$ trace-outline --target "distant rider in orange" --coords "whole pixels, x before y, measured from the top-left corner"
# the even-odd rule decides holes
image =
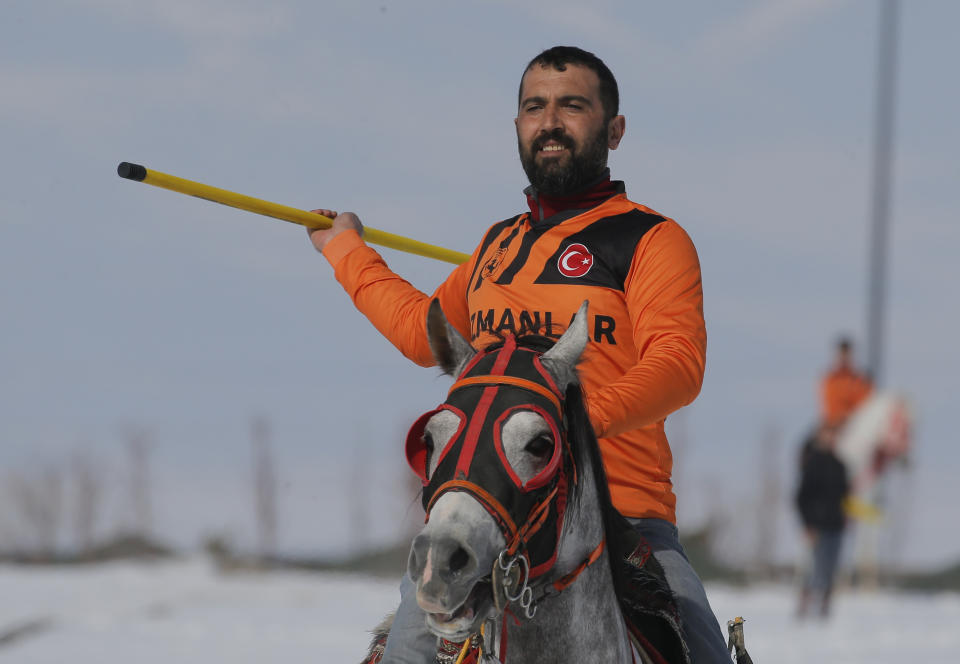
[[[864,401],[872,391],[872,384],[869,378],[855,369],[852,361],[853,349],[852,340],[843,336],[837,343],[834,365],[822,379],[820,389],[821,411],[821,424],[831,427],[841,427],[849,417]]]

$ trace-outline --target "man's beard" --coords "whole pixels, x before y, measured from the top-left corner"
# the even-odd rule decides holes
[[[578,150],[573,138],[557,127],[551,132],[538,136],[527,151],[518,138],[518,145],[522,166],[530,182],[538,193],[553,196],[570,195],[584,188],[600,177],[606,167],[608,152],[606,133],[602,128]],[[562,157],[557,159],[549,158],[542,164],[537,164],[536,157],[545,143],[551,139],[561,144],[570,156],[566,163],[561,163]]]

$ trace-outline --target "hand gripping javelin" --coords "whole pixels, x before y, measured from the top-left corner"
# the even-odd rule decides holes
[[[122,161],[117,170],[119,177],[140,182],[222,204],[227,206],[294,223],[310,228],[330,228],[333,222],[330,218],[303,210],[267,201],[145,168],[144,166]],[[363,230],[363,238],[370,243],[458,265],[468,261],[469,255],[365,226]]]

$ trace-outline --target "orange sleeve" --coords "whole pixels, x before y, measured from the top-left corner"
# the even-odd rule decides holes
[[[467,284],[475,257],[466,263],[457,267],[430,297],[390,270],[383,258],[365,243],[356,231],[345,231],[331,239],[322,252],[334,269],[335,277],[350,296],[354,304],[383,335],[408,358],[422,366],[431,366],[435,364],[426,336],[426,316],[432,296],[438,298],[445,315],[452,325],[469,340],[469,315],[466,299]]]
[[[599,437],[612,436],[658,422],[674,411],[693,401],[701,389],[705,366],[706,342],[700,265],[694,245],[682,228],[673,221],[666,221],[653,228],[638,244],[625,285],[625,294],[638,360],[622,377],[587,396],[591,420]]]

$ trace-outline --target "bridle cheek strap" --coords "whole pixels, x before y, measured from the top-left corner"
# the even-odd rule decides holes
[[[539,531],[548,517],[551,504],[558,492],[558,487],[554,487],[550,492],[531,512],[527,520],[515,534],[512,538],[508,538],[507,555],[514,556],[521,547],[525,548],[528,541],[535,533]],[[560,517],[562,523],[562,513]]]

